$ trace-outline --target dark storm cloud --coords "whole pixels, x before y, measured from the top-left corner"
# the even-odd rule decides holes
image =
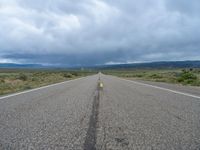
[[[0,62],[10,62],[33,63],[73,65],[86,65],[112,63],[119,62],[125,63],[129,62],[148,61],[171,60],[196,59],[200,59],[199,50],[200,46],[199,42],[200,36],[200,15],[199,10],[200,2],[197,0],[192,1],[180,0],[175,1],[171,0],[144,0],[140,1],[132,0],[79,0],[75,1],[57,0],[58,1],[47,0],[43,1],[39,0],[9,0],[11,1],[1,0],[0,7]]]
[[[106,51],[108,52],[94,52],[78,54],[71,53],[69,54],[65,54],[65,55],[57,53],[53,55],[51,54],[41,54],[39,58],[37,54],[16,54],[18,53],[12,54],[4,55],[4,58],[8,59],[17,60],[17,59],[20,60],[25,63],[27,61],[32,62],[33,59],[35,62],[39,62],[42,60],[43,63],[45,64],[49,64],[50,61],[52,65],[53,64],[57,65],[62,64],[66,66],[69,66],[69,64],[73,66],[87,65],[85,66],[100,64],[103,62],[101,61],[108,62],[111,60],[113,60],[117,62],[122,62],[127,61],[122,58],[125,58],[126,53],[121,53],[120,51],[116,51],[112,52]]]

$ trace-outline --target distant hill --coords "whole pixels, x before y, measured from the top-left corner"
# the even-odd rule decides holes
[[[80,69],[84,68],[85,69],[144,69],[149,69],[170,68],[200,68],[200,61],[160,61],[162,62],[157,62],[141,63],[125,64],[107,65],[89,66],[70,67],[62,66],[45,66],[38,64],[24,64],[6,63],[0,63],[0,68],[35,68],[39,68],[62,69]]]
[[[42,68],[43,66],[39,64],[22,64],[8,63],[0,63],[0,68]]]
[[[157,69],[162,68],[200,68],[200,61],[160,61],[162,62],[157,62],[141,63],[125,64],[108,65],[99,66],[96,68],[103,69],[140,69],[144,68],[146,69],[150,68],[149,69],[153,68]]]

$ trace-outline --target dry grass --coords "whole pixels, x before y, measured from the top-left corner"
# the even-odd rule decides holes
[[[103,71],[103,73],[117,76],[125,78],[129,78],[136,79],[152,81],[159,82],[175,83],[185,85],[200,86],[200,69],[153,69],[155,70],[147,69],[143,69],[129,70],[125,70],[121,69],[123,70],[107,70]]]
[[[45,70],[46,71],[38,70],[7,70],[3,69],[5,70],[0,70],[0,95],[2,95],[17,92],[30,89],[47,85],[55,83],[73,79],[76,78],[92,74],[94,74],[94,72],[84,71],[67,71]]]

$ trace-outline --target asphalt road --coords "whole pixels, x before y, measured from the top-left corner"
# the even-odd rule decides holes
[[[134,150],[147,149],[170,150],[176,149],[193,150],[200,149],[200,88],[185,87],[168,84],[163,84],[138,81],[129,81],[115,77],[100,74],[103,88],[99,87],[99,75],[91,76],[28,92],[0,98],[0,149],[18,149],[55,150],[66,149],[112,149],[116,150],[127,149]]]

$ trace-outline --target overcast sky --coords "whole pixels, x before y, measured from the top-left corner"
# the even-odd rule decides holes
[[[0,63],[12,62],[17,63],[34,63],[64,65],[87,65],[102,64],[123,63],[170,60],[200,60],[200,0],[133,0],[0,0]]]

